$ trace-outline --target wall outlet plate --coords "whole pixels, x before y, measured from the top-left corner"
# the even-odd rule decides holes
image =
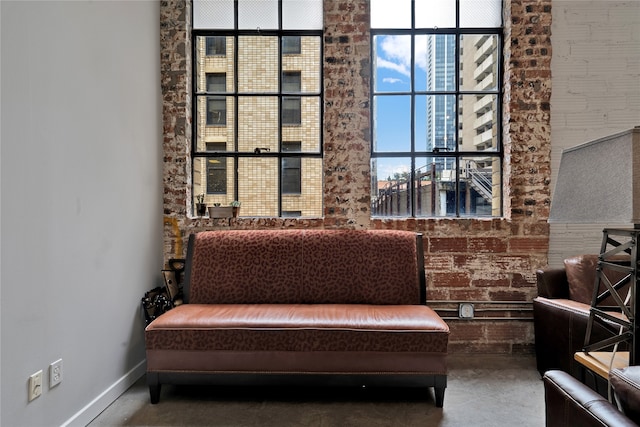
[[[42,384],[43,372],[44,371],[40,370],[29,377],[28,386],[28,400],[29,402],[40,396],[42,393]]]
[[[459,317],[465,319],[470,319],[474,317],[474,305],[471,303],[460,303],[459,306]]]
[[[49,369],[49,387],[52,388],[59,384],[62,380],[63,376],[63,368],[62,359],[58,359],[58,360],[50,364]]]

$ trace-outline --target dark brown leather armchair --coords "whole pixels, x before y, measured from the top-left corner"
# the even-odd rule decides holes
[[[580,372],[580,367],[574,360],[574,353],[583,349],[592,296],[596,279],[597,255],[578,255],[564,260],[564,268],[552,269],[541,269],[536,272],[538,295],[533,301],[535,344],[537,368],[541,375],[552,369],[561,370],[578,377]],[[611,336],[611,332],[598,324],[594,324],[590,342],[595,342]]]
[[[543,377],[545,392],[545,409],[546,427],[558,427],[573,426],[577,427],[604,426],[614,426],[618,427],[637,426],[640,421],[640,365],[620,370],[613,370],[610,375],[616,401],[620,403],[621,410],[600,395],[565,372],[557,370],[547,371]]]

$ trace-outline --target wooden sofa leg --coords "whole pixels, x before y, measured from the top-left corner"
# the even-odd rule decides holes
[[[157,404],[159,401],[161,388],[161,384],[159,382],[159,376],[157,373],[153,373],[147,372],[147,383],[149,388],[150,396],[150,400],[151,404]]]
[[[159,384],[157,385],[149,385],[150,399],[151,404],[156,404],[159,402],[161,385]]]
[[[437,376],[435,380],[434,392],[435,396],[435,403],[436,407],[441,408],[443,407],[444,397],[446,386],[447,380],[446,382],[447,376]]]

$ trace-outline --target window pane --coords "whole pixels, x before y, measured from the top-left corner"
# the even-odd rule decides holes
[[[205,52],[206,56],[226,56],[226,37],[222,36],[209,36],[205,38],[206,48]]]
[[[320,153],[320,138],[321,134],[320,121],[320,107],[321,109],[320,97],[316,96],[303,96],[301,97],[284,97],[291,100],[290,103],[283,98],[283,118],[281,132],[281,138],[285,141],[301,141],[302,145],[302,151],[307,152]],[[297,116],[299,116],[299,121],[295,122]]]
[[[452,91],[456,89],[455,78],[455,35],[449,34],[441,35],[417,35],[415,41],[415,91]]]
[[[294,157],[288,158],[286,157],[282,159],[281,182],[281,190],[283,194],[299,194],[301,191],[301,157]]]
[[[206,122],[207,126],[226,126],[226,98],[222,97],[207,97],[207,101]]]
[[[283,71],[282,80],[282,93],[299,93],[301,90],[301,73],[298,71]]]
[[[498,131],[500,127],[498,120],[498,95],[462,95],[461,107],[463,112],[460,116],[459,142],[461,151],[497,151],[499,147]]]
[[[193,160],[193,194],[196,195],[204,194],[204,204],[211,206],[215,203],[219,203],[224,206],[228,205],[233,201],[234,187],[233,171],[235,170],[233,158],[218,157],[214,158],[202,157],[195,157]]]
[[[238,55],[238,68],[243,71],[239,74],[238,89],[240,93],[259,93],[270,92],[274,93],[278,92],[278,37],[262,36],[243,36],[238,39],[239,50]]]
[[[486,91],[493,91],[497,90],[498,84],[498,66],[499,62],[498,57],[499,52],[497,35],[465,35],[461,37],[460,49],[461,47],[460,63],[461,75],[460,84],[461,90]]]
[[[217,97],[197,96],[197,107],[194,118],[197,132],[196,137],[196,152],[206,151],[207,143],[213,141],[226,141],[228,151],[233,151],[234,131],[230,118],[233,117],[233,109],[234,97]],[[221,110],[216,110],[214,103],[211,107],[207,101],[211,98],[217,98],[222,103],[226,104],[226,113]],[[221,123],[213,123],[217,120],[222,120],[226,120],[226,125]],[[212,123],[208,123],[209,119]]]
[[[238,159],[238,191],[239,189],[238,199],[242,204],[243,216],[263,216],[278,217],[278,174],[279,162],[277,158],[273,157],[242,157]]]
[[[290,125],[296,126],[301,124],[301,97],[282,97],[282,124],[292,126]]]
[[[278,0],[244,0],[239,2],[238,3],[238,21],[239,29],[249,29],[253,30],[258,29],[278,29]]]
[[[383,36],[374,36],[373,40],[375,48],[373,63],[375,68],[374,83],[376,92],[405,92],[411,90],[411,77],[410,73],[411,55],[411,36],[405,35],[385,35]]]
[[[500,186],[501,178],[501,170],[499,157],[466,157],[461,159],[461,174],[460,178],[461,194],[461,198],[460,211],[461,215],[476,216],[497,216],[501,215],[501,190]]]
[[[371,28],[411,28],[411,0],[370,0]]]
[[[460,0],[460,27],[480,27],[497,28],[502,26],[502,0]]]
[[[435,161],[428,161],[425,157],[416,159],[416,168],[414,173],[415,177],[413,194],[414,198],[415,217],[430,217],[437,216],[439,211],[439,191],[437,182],[436,165]]]
[[[371,194],[372,204],[372,216],[398,216],[402,217],[411,216],[411,203],[410,180],[411,162],[409,158],[381,158],[372,158],[371,172],[373,185]]]
[[[196,49],[196,57],[194,64],[196,75],[196,91],[201,92],[206,91],[207,83],[206,76],[210,74],[226,75],[226,88],[220,92],[233,92],[233,64],[234,58],[233,54],[234,48],[234,37],[220,37],[200,36],[195,39]],[[209,40],[217,39],[221,42],[215,42],[221,44],[221,51],[226,52],[224,55],[206,55],[207,51],[211,52],[214,50],[209,50],[214,43]]]
[[[455,157],[427,157],[422,159],[416,159],[421,176],[421,181],[416,183],[416,192],[420,194],[420,210],[423,216],[456,216],[456,198],[459,196],[456,185],[456,161]]]
[[[455,131],[456,109],[456,99],[455,95],[417,95],[415,98],[415,142],[417,151],[435,151],[439,150],[452,153],[456,151],[456,135]]]
[[[222,92],[222,93],[226,92],[226,73],[206,73],[206,88],[207,92]]]
[[[217,158],[206,158],[207,168],[207,194],[226,194],[227,190],[227,183],[226,158],[221,157]]]
[[[411,147],[411,96],[387,95],[374,96],[374,119],[375,123],[374,132],[374,151],[381,152],[410,151]]]
[[[296,193],[286,194],[283,189],[281,196],[281,209],[284,217],[285,212],[300,212],[295,216],[310,217],[318,217],[322,216],[322,201],[323,197],[322,178],[323,170],[321,158],[310,158],[300,158],[300,190]]]
[[[320,93],[320,70],[321,58],[320,37],[305,37],[283,37],[283,41],[282,70],[286,72],[298,72],[301,76],[301,88],[300,90],[305,93]],[[290,45],[287,51],[283,50],[286,44],[285,39],[297,39],[297,48]],[[294,54],[294,48],[296,49]]]
[[[301,54],[301,36],[282,36],[282,54]]]
[[[323,4],[322,0],[282,0],[282,6],[283,10],[282,23],[283,29],[287,30],[294,29],[314,29],[321,30],[323,27]]]
[[[193,25],[195,29],[234,29],[234,0],[193,0]]]
[[[274,153],[278,148],[278,98],[274,96],[269,96],[253,97],[245,96],[238,99],[239,104],[238,113],[238,151],[243,152],[254,152],[256,148],[267,148]]]
[[[452,28],[456,26],[455,16],[456,0],[415,0],[415,28]]]

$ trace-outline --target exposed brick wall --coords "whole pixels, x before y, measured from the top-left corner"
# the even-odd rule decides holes
[[[535,294],[535,269],[547,264],[548,237],[550,128],[549,119],[551,39],[551,1],[505,0],[505,42],[503,128],[505,148],[504,177],[504,219],[370,219],[370,69],[369,0],[342,1],[325,0],[324,71],[325,110],[324,117],[324,218],[309,220],[268,218],[234,219],[229,222],[187,217],[187,205],[189,198],[190,80],[188,72],[190,66],[188,28],[189,5],[183,0],[165,0],[161,6],[161,33],[165,168],[164,173],[165,259],[184,255],[187,234],[206,229],[251,228],[333,228],[337,227],[411,230],[424,233],[429,300],[435,303],[439,301],[514,301],[529,302]],[[533,329],[530,321],[512,320],[451,320],[451,351],[518,352],[532,350]]]

